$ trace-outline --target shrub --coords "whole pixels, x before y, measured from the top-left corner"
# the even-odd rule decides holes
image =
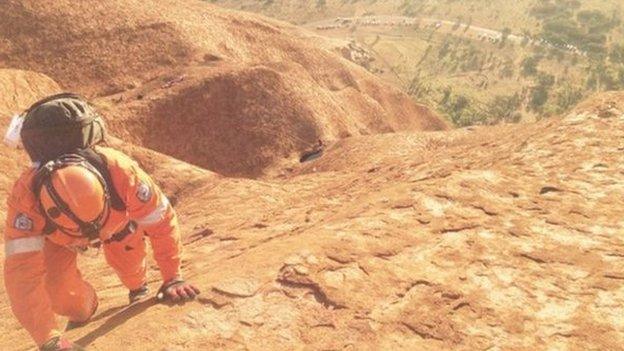
[[[543,86],[537,86],[533,91],[531,95],[531,97],[529,105],[530,108],[537,111],[541,110],[541,109],[548,100],[548,96],[549,97],[547,88]]]
[[[557,113],[562,113],[577,105],[579,101],[583,98],[583,88],[578,86],[574,86],[566,84],[557,91],[555,98],[555,102],[558,109]]]
[[[521,64],[521,72],[523,76],[532,76],[537,75],[538,71],[538,65],[542,58],[540,55],[533,55],[535,56],[528,57],[523,60]]]
[[[488,114],[490,118],[491,122],[497,122],[501,121],[512,122],[518,122],[518,116],[514,114],[520,106],[521,102],[521,97],[517,94],[509,96],[503,95],[498,95],[493,98],[488,105]]]

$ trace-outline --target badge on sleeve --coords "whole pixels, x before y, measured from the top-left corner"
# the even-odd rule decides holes
[[[150,186],[148,184],[144,182],[140,182],[139,186],[138,186],[136,195],[138,199],[142,202],[146,203],[147,202],[151,199],[152,193]]]
[[[14,223],[14,228],[21,231],[26,231],[26,232],[34,230],[33,229],[33,220],[26,215],[22,213],[19,213],[16,217]]]

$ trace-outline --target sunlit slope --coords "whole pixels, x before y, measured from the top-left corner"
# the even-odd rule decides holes
[[[87,278],[94,283],[101,297],[101,308],[91,324],[68,334],[92,350],[199,349],[266,349],[449,350],[551,348],[618,350],[624,339],[622,328],[624,245],[621,237],[624,190],[621,180],[623,126],[622,93],[607,98],[618,103],[599,115],[601,97],[583,111],[518,129],[514,126],[482,127],[449,134],[411,133],[357,138],[340,143],[291,178],[271,181],[218,178],[199,179],[178,198],[186,255],[183,272],[204,290],[200,300],[183,306],[156,305],[151,299],[123,312],[127,294],[100,259],[82,259]],[[29,341],[10,318],[0,343],[4,349],[25,349]],[[157,272],[153,271],[150,286],[158,287]],[[9,313],[5,298],[1,310]],[[336,159],[353,160],[335,165]]]

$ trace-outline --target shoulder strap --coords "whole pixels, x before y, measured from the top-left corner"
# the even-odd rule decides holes
[[[45,221],[46,219],[45,225],[42,232],[46,236],[51,234],[58,229],[55,223],[47,216],[45,216]]]
[[[76,152],[78,154],[85,158],[91,165],[97,169],[108,186],[110,193],[110,199],[112,208],[118,211],[126,211],[126,205],[122,198],[117,191],[112,180],[108,166],[106,158],[103,154],[97,152],[91,148],[86,149],[82,149]]]
[[[78,150],[72,154],[64,155],[70,158],[73,157],[78,159],[83,158],[89,165],[97,170],[100,174],[102,179],[106,184],[109,194],[110,206],[117,211],[126,211],[126,206],[123,200],[118,193],[115,187],[109,172],[105,156],[98,153],[91,148]],[[38,198],[40,189],[45,184],[47,175],[50,173],[45,171],[49,164],[39,167],[33,180],[32,189],[34,194]],[[46,215],[46,222],[43,230],[43,234],[46,235],[52,234],[56,229],[59,229],[57,225]],[[37,201],[39,204],[41,212],[45,213],[40,201]]]

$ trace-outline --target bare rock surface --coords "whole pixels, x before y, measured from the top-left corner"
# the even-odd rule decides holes
[[[114,134],[125,141],[155,150],[226,176],[260,177],[284,159],[299,159],[299,154],[320,140],[338,140],[349,136],[404,131],[448,129],[447,123],[429,108],[416,103],[400,90],[385,83],[361,67],[318,45],[302,30],[289,24],[247,13],[225,10],[203,1],[143,0],[70,1],[11,0],[0,3],[0,65],[45,73],[67,89],[95,98]]]
[[[581,349],[621,350],[624,339],[624,244],[622,240],[624,117],[600,117],[593,112],[577,112],[566,117],[540,122],[534,125],[473,128],[440,135],[428,133],[397,134],[390,137],[357,138],[330,148],[326,155],[297,170],[295,175],[259,181],[227,178],[209,178],[188,189],[178,203],[185,234],[184,274],[201,286],[205,293],[196,302],[181,306],[158,305],[151,300],[122,312],[126,294],[100,259],[83,259],[88,279],[96,284],[102,300],[101,310],[90,325],[69,334],[94,350],[127,349],[168,349],[172,350],[235,349],[313,350],[326,349],[378,350]],[[2,339],[3,349],[27,349],[28,339],[13,322]],[[352,167],[334,162],[337,157],[355,155]],[[152,288],[158,287],[157,273],[153,272]],[[439,140],[432,144],[413,140]],[[6,298],[2,310],[8,316]]]
[[[94,350],[624,350],[624,166],[624,93],[598,94],[567,116],[524,125],[506,125],[431,132],[420,131],[447,129],[439,118],[351,64],[297,37],[288,25],[195,2],[153,1],[7,1],[0,3],[0,64],[44,73],[67,88],[86,91],[106,113],[117,137],[112,143],[139,160],[171,197],[181,217],[185,255],[182,273],[204,290],[200,298],[183,306],[157,304],[154,298],[126,308],[127,293],[101,257],[80,257],[80,267],[100,296],[100,310],[88,325],[68,332],[68,337]],[[58,88],[47,78],[16,71],[0,73],[2,119]],[[13,318],[5,291],[0,289],[0,350],[30,350],[32,342]],[[1,146],[0,197],[6,197],[12,181],[27,164],[22,153]],[[327,141],[321,156],[309,162],[281,167],[318,142],[319,136]],[[154,263],[150,261],[149,287],[155,292],[161,284]],[[176,122],[186,125],[193,135],[165,129]],[[272,104],[279,113],[266,117],[263,102]],[[225,137],[212,139],[214,127]],[[302,132],[297,126],[311,126]]]
[[[13,115],[20,113],[32,104],[43,97],[60,92],[61,89],[57,83],[45,75],[33,72],[13,69],[0,69],[0,138],[3,138],[7,128]],[[23,152],[9,147],[0,141],[0,204],[4,205],[14,182],[22,171],[29,166],[27,158]],[[3,208],[0,212],[0,231],[4,231],[5,219],[5,211]]]

